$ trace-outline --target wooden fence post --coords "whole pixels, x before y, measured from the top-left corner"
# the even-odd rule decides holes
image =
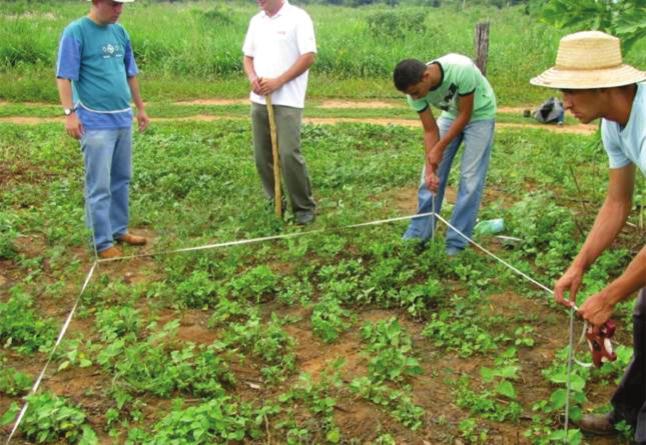
[[[486,76],[486,72],[488,55],[489,33],[489,22],[481,22],[476,24],[475,35],[475,42],[476,58],[475,62],[482,74]]]

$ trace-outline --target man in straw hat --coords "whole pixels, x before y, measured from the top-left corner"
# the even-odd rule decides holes
[[[556,65],[530,81],[534,85],[559,89],[563,92],[564,107],[585,124],[601,117],[601,132],[603,144],[609,158],[609,181],[607,195],[584,245],[568,269],[555,284],[554,293],[556,301],[567,306],[573,306],[585,272],[618,235],[630,214],[637,167],[646,175],[646,73],[622,63],[619,39],[601,32],[592,31],[572,34],[561,39],[557,55]],[[585,432],[596,434],[614,434],[614,424],[624,421],[636,428],[635,441],[646,444],[646,248],[644,246],[623,273],[599,292],[589,297],[579,308],[579,314],[594,326],[600,326],[609,319],[616,304],[631,297],[639,290],[634,312],[634,357],[612,399],[613,412],[603,415],[584,415],[578,426]],[[570,300],[564,299],[567,292]]]
[[[131,161],[132,141],[131,130],[133,117],[130,102],[132,98],[138,110],[137,117],[139,129],[144,131],[150,123],[140,95],[137,77],[138,72],[128,33],[118,22],[124,4],[135,0],[91,0],[92,4],[88,15],[73,22],[65,28],[60,41],[56,70],[57,84],[65,118],[66,131],[72,137],[80,141],[85,166],[86,216],[88,226],[92,229],[94,246],[100,258],[111,258],[121,256],[121,250],[113,245],[115,241],[133,245],[144,245],[147,239],[128,233],[128,193],[131,174]]]

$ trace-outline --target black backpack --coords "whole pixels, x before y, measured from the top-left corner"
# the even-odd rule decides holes
[[[564,110],[562,102],[558,99],[554,97],[550,97],[532,112],[532,117],[542,123],[562,123],[563,121]]]

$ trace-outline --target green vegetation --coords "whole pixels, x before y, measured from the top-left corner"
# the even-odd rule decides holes
[[[123,19],[135,42],[151,116],[159,118],[145,134],[136,133],[131,190],[131,229],[151,237],[146,253],[279,234],[308,234],[290,239],[100,264],[80,301],[78,311],[19,430],[20,440],[41,443],[211,444],[228,442],[305,444],[366,443],[491,443],[522,438],[531,444],[583,443],[580,430],[563,431],[559,420],[565,408],[567,314],[551,302],[549,296],[473,248],[450,260],[444,253],[442,224],[436,242],[423,247],[400,239],[407,221],[355,229],[344,226],[413,213],[422,157],[420,127],[355,123],[303,126],[302,147],[313,180],[318,209],[317,221],[306,229],[275,218],[264,201],[253,161],[248,106],[234,101],[220,104],[181,104],[177,100],[209,97],[243,99],[248,86],[240,74],[240,43],[254,4],[149,1],[127,5]],[[83,168],[77,142],[65,135],[59,122],[40,121],[34,125],[0,124],[0,387],[1,425],[10,424],[53,344],[60,326],[76,299],[91,260],[83,217]],[[449,51],[471,53],[473,24],[485,18],[491,20],[490,77],[503,105],[539,102],[546,92],[527,87],[527,79],[552,63],[560,32],[536,20],[541,1],[508,7],[494,0],[476,2],[446,1],[350,7],[306,4],[316,23],[320,52],[312,77],[308,118],[416,119],[390,84],[390,67],[403,56],[430,57]],[[477,240],[542,283],[550,285],[578,250],[605,193],[607,161],[597,137],[499,126],[480,219],[505,218],[507,241],[482,234]],[[0,98],[0,117],[59,117],[51,74],[57,37],[65,24],[85,11],[85,2],[5,2],[0,17]],[[629,303],[618,308],[618,360],[596,371],[575,366],[571,375],[570,418],[600,404],[631,358]],[[643,180],[637,184],[634,212],[621,240],[587,273],[578,303],[618,274],[646,239],[642,221],[646,196]],[[378,109],[349,109],[323,103],[327,97],[378,98],[388,105]],[[644,42],[635,41],[627,60],[643,67]],[[528,122],[517,113],[500,113],[499,123]],[[577,350],[578,359],[588,361],[584,345]],[[453,170],[449,188],[454,192],[458,170]],[[443,213],[448,216],[453,200],[450,193]],[[196,114],[210,115],[212,121],[196,121]],[[623,424],[626,444],[632,432]],[[142,251],[126,246],[128,255]]]
[[[448,262],[440,241],[423,250],[399,239],[406,222],[348,231],[339,226],[408,213],[414,200],[420,156],[418,128],[343,123],[335,126],[305,125],[303,131],[303,149],[313,176],[320,214],[313,228],[327,230],[291,240],[151,258],[112,266],[103,265],[80,302],[78,325],[74,323],[51,366],[58,374],[101,382],[70,393],[70,401],[81,410],[71,428],[80,442],[86,423],[81,416],[98,403],[104,419],[92,424],[97,437],[136,443],[209,443],[235,438],[262,443],[267,437],[289,443],[338,443],[345,440],[403,441],[429,433],[438,444],[458,438],[481,444],[494,439],[503,424],[536,443],[547,443],[563,434],[556,422],[563,409],[565,349],[551,362],[533,351],[565,335],[566,316],[545,303],[548,296],[473,250]],[[68,308],[88,267],[82,212],[82,167],[76,143],[63,135],[57,123],[28,126],[2,124],[0,148],[9,174],[0,195],[4,221],[11,221],[11,254],[3,259],[10,289],[0,306],[5,378],[0,384],[2,401],[16,402],[34,376],[25,370],[25,360],[42,360],[64,315],[49,306]],[[250,150],[250,132],[248,120],[221,120],[212,122],[159,122],[145,134],[137,134],[132,189],[132,228],[153,234],[155,251],[301,230],[298,226],[277,221],[262,200]],[[479,240],[543,283],[550,283],[575,252],[594,216],[589,207],[603,197],[605,158],[594,137],[509,129],[498,131],[482,218],[504,217],[508,234],[523,241],[498,248],[494,238],[481,236]],[[614,381],[630,358],[630,347],[620,347],[620,361],[597,371],[577,370],[572,381],[571,414],[574,419],[587,407],[586,394]],[[633,243],[605,255],[587,276],[582,299],[617,274],[629,259]],[[383,426],[361,434],[337,416],[358,405]],[[443,414],[423,396],[430,386],[442,387],[456,404]],[[35,434],[28,423],[20,431],[52,438],[66,435],[55,427]],[[526,394],[526,379],[536,382],[541,391]],[[49,403],[30,408],[36,416],[49,412]],[[629,321],[627,305],[617,316]],[[620,328],[620,339],[625,339],[630,325]],[[10,423],[13,411],[6,412],[3,420]],[[515,165],[534,165],[533,169],[517,169]],[[644,197],[641,185],[636,206]],[[577,165],[576,177],[567,165]]]
[[[564,32],[543,24],[523,6],[504,8],[473,4],[462,9],[459,1],[437,8],[403,4],[394,9],[390,6],[377,4],[358,8],[314,4],[304,5],[315,22],[319,51],[310,82],[310,97],[398,97],[390,81],[393,66],[404,57],[416,57],[426,60],[451,51],[473,56],[473,31],[476,23],[485,19],[491,23],[488,74],[501,104],[538,103],[544,98],[544,91],[528,87],[528,79],[553,63],[558,40]],[[249,89],[242,73],[241,46],[249,19],[257,10],[254,4],[231,2],[216,5],[205,1],[165,3],[139,2],[126,7],[121,21],[130,31],[142,78],[145,100],[153,101],[213,97],[243,98]],[[52,76],[59,36],[68,23],[86,13],[87,3],[60,0],[54,3],[17,1],[5,2],[0,18],[0,99],[15,101],[34,101],[57,102],[58,98]],[[633,45],[626,61],[644,66],[644,39]]]
[[[34,443],[55,443],[62,439],[65,443],[84,445],[91,445],[98,444],[96,433],[87,422],[87,416],[83,411],[66,400],[51,393],[30,395],[27,399],[31,409],[27,411],[22,423],[21,429],[29,440]],[[7,413],[15,415],[17,408],[14,402]],[[5,415],[2,420],[3,425],[13,420],[13,415],[9,417]]]

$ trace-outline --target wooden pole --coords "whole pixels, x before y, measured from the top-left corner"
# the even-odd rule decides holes
[[[489,22],[481,22],[476,24],[475,35],[476,64],[482,73],[482,74],[486,76],[488,54],[489,32]]]
[[[277,218],[282,218],[282,206],[281,185],[280,162],[275,120],[274,111],[271,98],[271,95],[266,95],[266,105],[268,114],[272,149],[274,181],[274,191],[275,213]]]

